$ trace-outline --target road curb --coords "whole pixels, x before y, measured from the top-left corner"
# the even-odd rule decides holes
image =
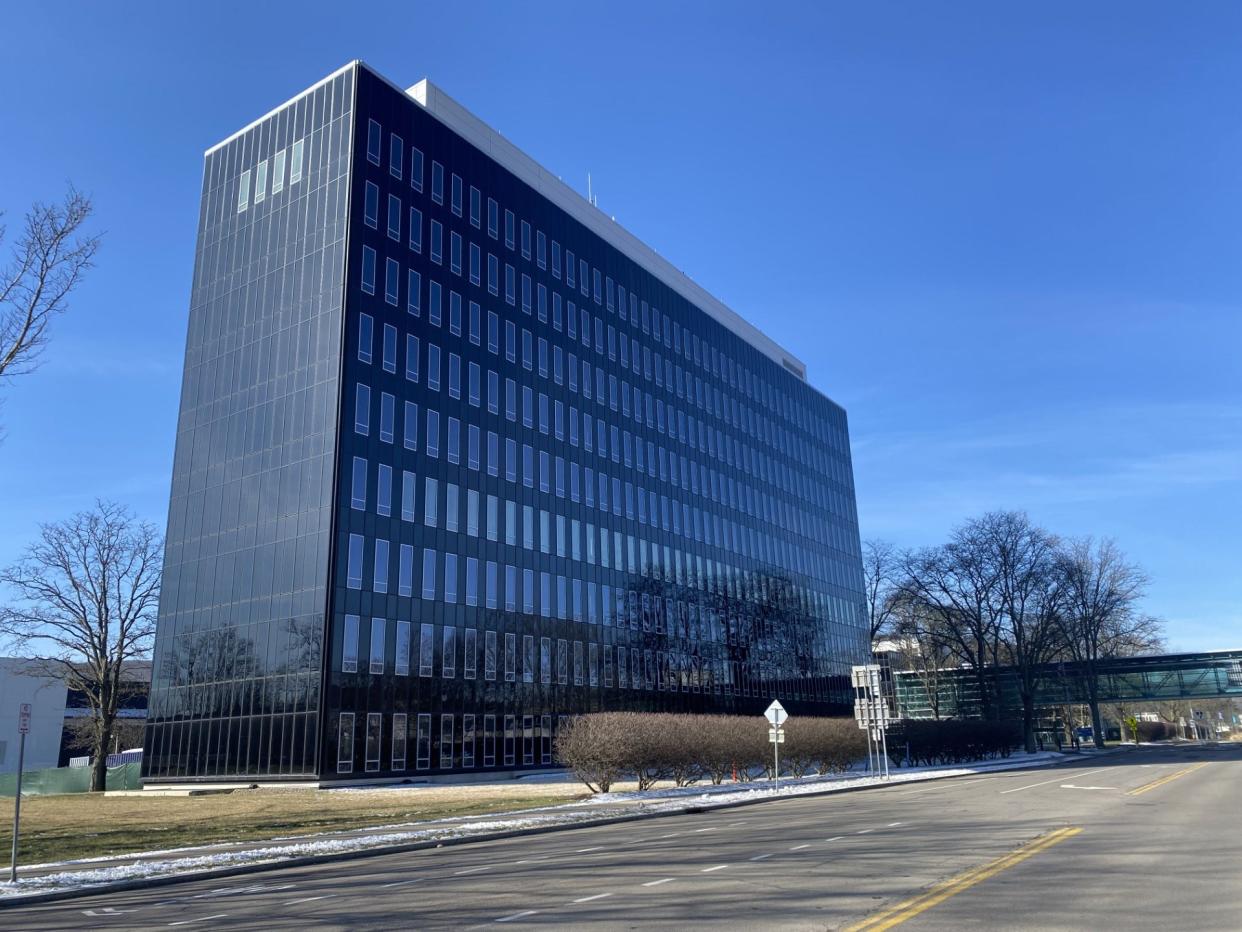
[[[825,789],[825,794],[803,793],[787,796],[766,796],[720,803],[690,803],[678,809],[656,812],[640,812],[564,824],[540,826],[453,838],[383,845],[355,850],[275,859],[228,867],[188,871],[170,875],[119,881],[72,889],[0,898],[0,910],[171,885],[198,880],[233,877],[285,868],[294,868],[445,847],[539,835],[720,810],[732,809],[817,795],[852,793],[890,788],[894,786],[975,776],[984,770],[966,774],[927,775],[924,779]],[[1032,767],[1054,767],[1070,762],[1062,758],[1034,763]],[[1121,747],[1092,753],[1092,757],[1115,754],[1126,749]]]

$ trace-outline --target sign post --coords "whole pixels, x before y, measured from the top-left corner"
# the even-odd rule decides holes
[[[32,707],[31,703],[22,703],[19,707],[19,753],[17,770],[15,802],[12,837],[11,862],[9,883],[17,884],[18,847],[22,783],[22,777],[24,766],[24,748],[26,736],[29,732]]]
[[[869,770],[885,779],[889,778],[889,762],[887,750],[887,723],[893,716],[888,699],[885,695],[880,666],[876,664],[855,665],[852,669],[852,679],[855,691],[855,715],[859,728],[867,732]]]
[[[769,739],[773,747],[774,763],[775,793],[779,794],[779,781],[780,777],[779,764],[779,744],[784,743],[785,737],[783,726],[789,715],[778,700],[774,700],[765,711],[764,715],[769,723]]]

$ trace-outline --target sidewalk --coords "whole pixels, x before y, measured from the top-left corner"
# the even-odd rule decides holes
[[[892,771],[890,781],[859,773],[782,779],[778,797],[770,781],[660,789],[643,792],[599,794],[591,799],[539,809],[496,813],[487,816],[380,825],[362,829],[246,842],[139,852],[115,856],[20,866],[18,885],[0,884],[0,906],[112,889],[120,889],[206,876],[227,876],[270,868],[525,834],[537,834],[572,827],[675,814],[680,812],[754,804],[785,797],[859,790],[897,783],[916,782],[990,772],[1047,766],[1080,757],[1085,758],[1117,752],[1113,748],[1102,752],[1014,754],[1011,758],[953,767],[907,768]]]

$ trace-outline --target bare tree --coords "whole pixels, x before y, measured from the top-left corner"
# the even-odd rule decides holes
[[[62,676],[69,688],[81,691],[86,698],[94,728],[91,791],[105,789],[107,755],[124,686],[122,672],[125,665],[145,655],[154,631],[158,601],[163,544],[156,528],[149,523],[137,522],[123,505],[100,501],[92,510],[81,512],[66,521],[42,525],[40,536],[19,562],[0,573],[0,581],[10,586],[18,601],[0,610],[0,629],[30,653],[49,655],[48,666]]]
[[[994,568],[1001,619],[1000,632],[1005,660],[1013,666],[1022,703],[1023,731],[1027,753],[1036,751],[1034,726],[1037,694],[1042,681],[1042,667],[1055,659],[1062,649],[1060,616],[1063,598],[1060,575],[1057,571],[1058,540],[1046,531],[1032,524],[1023,512],[992,512],[975,521],[985,546],[984,557]]]
[[[897,550],[891,542],[879,539],[869,539],[863,543],[862,557],[865,593],[870,623],[870,636],[872,644],[882,635],[889,633],[897,587],[897,579],[901,563]]]
[[[0,382],[35,369],[48,339],[51,320],[66,309],[69,296],[91,265],[99,244],[99,236],[84,235],[83,227],[93,210],[90,199],[71,187],[60,204],[35,204],[26,215],[23,231],[13,245],[10,262],[0,273]],[[5,228],[0,225],[0,243],[4,239]]]
[[[901,599],[914,609],[933,619],[944,648],[960,667],[970,670],[975,683],[983,718],[994,719],[1001,714],[997,670],[999,662],[1001,610],[994,564],[987,558],[986,543],[979,523],[972,522],[956,528],[947,544],[909,554],[904,560],[900,585]]]
[[[1160,622],[1135,610],[1148,585],[1148,579],[1139,567],[1129,562],[1111,540],[1094,541],[1086,538],[1068,542],[1062,548],[1058,559],[1064,597],[1064,610],[1061,616],[1064,644],[1069,655],[1080,664],[1086,687],[1095,744],[1101,749],[1104,745],[1097,677],[1098,662],[1105,658],[1132,655],[1156,648],[1161,641]]]

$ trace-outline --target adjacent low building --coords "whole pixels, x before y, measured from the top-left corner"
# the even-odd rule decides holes
[[[432,775],[551,766],[557,725],[567,715],[605,709],[759,713],[774,696],[796,713],[849,712],[849,668],[868,652],[847,415],[806,381],[805,366],[425,80],[406,91],[354,62],[207,151],[144,764],[146,783],[399,780]]]

